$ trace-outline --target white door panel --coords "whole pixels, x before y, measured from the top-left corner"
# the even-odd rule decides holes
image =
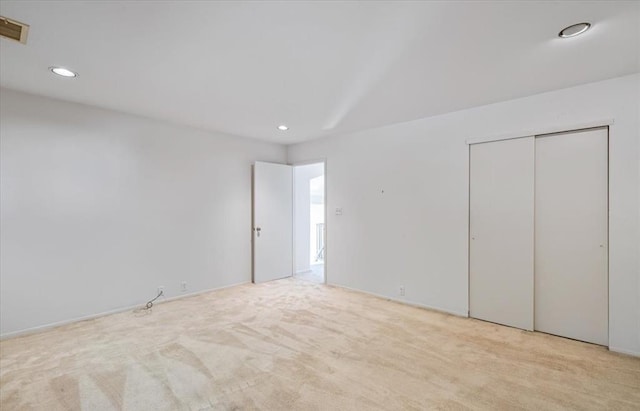
[[[253,282],[258,283],[291,276],[293,265],[293,175],[292,167],[287,165],[262,162],[256,162],[254,166],[253,201]]]
[[[536,137],[535,213],[535,329],[540,331],[603,345],[608,345],[608,217],[608,129],[602,128]]]
[[[533,330],[533,298],[534,168],[534,137],[523,138],[472,145],[470,161],[470,237],[469,298],[470,316],[476,318],[529,330]]]

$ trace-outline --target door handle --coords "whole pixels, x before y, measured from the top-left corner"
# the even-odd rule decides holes
[[[257,237],[260,237],[261,228],[260,227],[256,227],[254,230],[256,231]]]

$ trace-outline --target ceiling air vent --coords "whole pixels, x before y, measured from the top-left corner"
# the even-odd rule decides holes
[[[29,31],[29,25],[24,24],[8,18],[0,16],[0,36],[6,38],[21,42],[21,43],[26,44],[28,31]]]

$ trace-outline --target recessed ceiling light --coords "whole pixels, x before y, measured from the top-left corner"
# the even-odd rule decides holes
[[[288,126],[284,125],[279,125],[278,128],[279,130],[284,131],[288,130],[289,128]]]
[[[567,38],[577,36],[587,31],[591,26],[591,24],[586,22],[570,25],[559,32],[559,37],[563,38]]]
[[[60,76],[72,78],[77,77],[77,73],[63,67],[49,67],[50,71]]]

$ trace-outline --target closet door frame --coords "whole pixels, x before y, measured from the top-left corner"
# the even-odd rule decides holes
[[[541,126],[539,128],[527,129],[500,135],[476,136],[466,139],[464,143],[468,146],[467,169],[468,174],[467,185],[468,214],[467,253],[468,258],[467,277],[467,317],[470,317],[470,279],[471,261],[470,257],[471,235],[470,214],[471,170],[470,166],[471,150],[471,145],[475,144],[545,135],[551,134],[585,130],[589,129],[606,127],[608,132],[607,145],[607,252],[607,313],[609,344],[610,344],[611,324],[611,303],[610,270],[611,266],[610,251],[610,233],[611,229],[610,214],[610,207],[611,195],[610,190],[611,168],[610,158],[611,148],[611,142],[614,135],[615,121],[612,117],[593,121],[578,123],[560,124]]]

